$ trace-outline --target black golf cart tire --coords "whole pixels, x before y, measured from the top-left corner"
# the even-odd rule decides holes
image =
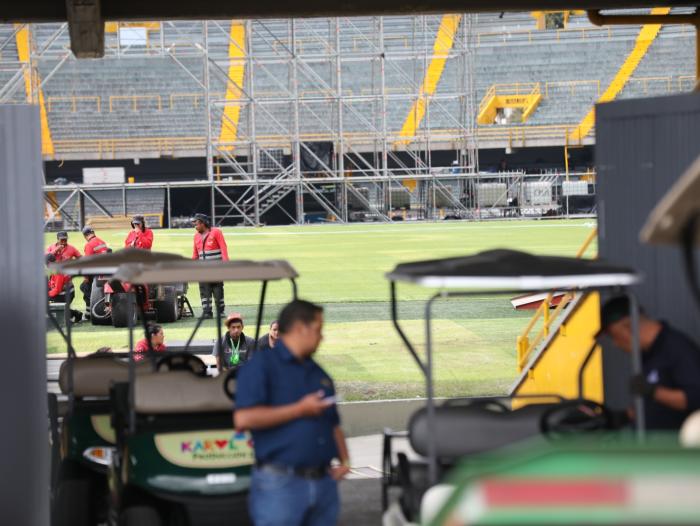
[[[178,320],[179,310],[177,291],[175,287],[169,286],[164,287],[164,299],[155,303],[156,319],[158,323],[172,323]]]
[[[128,327],[129,323],[128,312],[128,293],[114,293],[111,297],[111,311],[112,315],[111,317],[113,326],[119,328],[124,327]],[[133,324],[136,325],[137,319],[134,305]]]
[[[75,470],[65,470],[63,465],[55,490],[51,521],[51,526],[93,526],[96,521],[94,515],[94,505],[92,491],[92,480],[88,474],[82,474]]]
[[[119,526],[162,526],[163,522],[157,510],[152,507],[144,505],[138,506],[131,506],[124,509],[119,516]]]
[[[98,286],[98,278],[93,279],[90,297],[90,303],[89,307],[91,324],[94,325],[112,325],[111,316],[107,316],[104,318],[99,318],[93,315],[93,306],[98,302],[104,300],[105,295],[103,287]]]

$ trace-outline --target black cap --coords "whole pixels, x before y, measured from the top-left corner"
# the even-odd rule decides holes
[[[68,238],[68,233],[65,231],[60,231],[58,232],[57,233],[57,239],[60,240],[64,239],[67,240]]]
[[[613,324],[629,316],[630,316],[630,302],[628,296],[617,296],[607,300],[601,309],[601,328],[598,334],[601,334],[609,328]],[[643,309],[640,308],[640,313],[643,313]]]
[[[94,229],[90,226],[86,226],[82,229],[82,233],[85,237],[86,236],[90,234],[94,234]]]
[[[140,215],[136,215],[135,217],[134,215],[131,221],[133,227],[133,224],[139,224],[143,225],[144,223],[144,217]]]
[[[192,221],[193,223],[197,221],[201,221],[202,222],[206,225],[208,226],[210,224],[209,219],[209,218],[206,214],[200,213],[196,213],[193,218]]]

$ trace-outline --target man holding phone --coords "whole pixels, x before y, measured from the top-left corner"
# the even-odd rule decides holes
[[[240,369],[236,392],[235,425],[238,430],[251,430],[255,446],[256,466],[253,472],[249,510],[255,525],[324,526],[336,524],[340,509],[337,484],[350,470],[348,453],[335,402],[335,390],[332,380],[312,358],[322,339],[323,311],[321,307],[302,300],[295,300],[283,308],[279,318],[280,338],[275,347],[267,352],[258,353]]]

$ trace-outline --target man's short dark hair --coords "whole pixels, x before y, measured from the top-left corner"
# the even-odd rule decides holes
[[[300,322],[307,325],[313,322],[319,314],[323,313],[323,307],[304,300],[294,300],[286,305],[280,312],[278,321],[279,325],[279,332],[283,334],[287,333],[296,322]]]
[[[149,337],[155,336],[156,335],[162,331],[162,326],[152,322],[147,323],[147,327],[146,331]]]
[[[630,316],[630,304],[628,296],[616,296],[606,301],[601,310],[601,333],[605,331],[613,324],[629,316]],[[640,307],[639,307],[640,315],[644,315],[644,310]]]

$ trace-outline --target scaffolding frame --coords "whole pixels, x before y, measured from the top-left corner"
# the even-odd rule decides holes
[[[391,180],[398,183],[418,179],[420,192],[413,206],[394,211],[390,219],[410,221],[419,220],[437,221],[447,219],[461,219],[482,220],[532,218],[545,216],[562,218],[595,217],[594,199],[596,188],[593,172],[577,173],[554,172],[545,174],[528,174],[516,171],[509,172],[444,175],[438,178],[434,174],[414,175],[397,175]],[[45,216],[44,229],[49,230],[81,230],[90,218],[86,216],[86,208],[89,204],[100,216],[122,220],[127,216],[130,193],[146,190],[164,190],[164,210],[138,211],[133,213],[161,216],[163,223],[172,228],[191,225],[191,218],[174,212],[171,193],[196,189],[206,189],[212,198],[218,194],[227,197],[230,190],[243,191],[252,186],[259,190],[268,183],[262,180],[250,181],[238,179],[222,181],[198,181],[81,185],[44,185],[44,201],[53,210]],[[581,212],[570,200],[572,196],[586,196],[592,203],[591,211]],[[277,186],[295,189],[304,182],[301,178],[289,177]],[[383,221],[380,216],[359,217],[350,215],[348,222]],[[120,192],[120,198],[110,204],[103,200],[101,192]],[[334,176],[314,180],[317,185],[334,185],[339,183]],[[565,187],[573,183],[584,184],[585,190],[568,193]],[[357,184],[373,184],[375,175],[358,176]],[[212,221],[218,225],[223,217],[212,209]],[[455,196],[456,188],[464,186],[467,190],[464,195]],[[330,222],[340,223],[339,218],[330,218]]]
[[[456,151],[450,174],[465,180],[478,171],[478,146],[475,133],[474,44],[474,15],[463,14],[447,59],[458,65],[453,84],[446,92],[429,96],[422,92],[422,83],[434,54],[433,41],[438,33],[441,16],[304,19],[245,21],[245,49],[238,49],[245,57],[245,76],[242,85],[226,74],[235,60],[239,65],[241,58],[208,57],[209,76],[219,76],[228,84],[235,84],[240,96],[235,100],[210,98],[208,117],[208,176],[211,181],[250,181],[245,190],[225,197],[221,191],[212,194],[212,212],[219,220],[259,226],[265,214],[289,194],[295,194],[296,208],[293,223],[304,223],[306,195],[334,221],[346,223],[357,208],[375,220],[390,221],[395,207],[391,196],[397,190],[406,194],[429,194],[428,187],[452,195],[453,191],[441,182],[445,166],[434,166],[431,153],[435,147]],[[412,135],[402,135],[388,121],[386,108],[395,103],[409,108],[421,98],[426,113]],[[347,64],[366,66],[369,80],[359,94],[346,88]],[[438,137],[432,137],[431,114],[436,113],[451,119],[452,129]],[[219,122],[236,129],[235,141],[223,141],[213,133]],[[387,22],[394,24],[409,21],[413,33],[387,31]],[[261,93],[258,89],[260,75],[279,89],[274,93]],[[391,92],[386,75],[399,76],[403,92]],[[235,107],[243,122],[227,123],[227,109]],[[459,115],[453,117],[444,102],[459,101]],[[321,156],[313,146],[324,142],[331,153]],[[454,196],[455,207],[466,214],[467,208],[459,200],[460,190]],[[303,120],[312,120],[316,128],[313,134],[304,129]],[[403,50],[389,44],[403,38]],[[279,130],[273,134],[260,134],[260,128]],[[329,199],[327,188],[332,185],[334,195]],[[262,161],[268,162],[268,170],[261,170]],[[224,30],[217,22],[214,30]]]
[[[436,193],[450,196],[456,211],[465,215],[471,212],[460,196],[465,193],[466,180],[478,171],[478,147],[475,130],[476,105],[474,84],[475,14],[461,14],[445,60],[454,69],[449,79],[443,77],[435,94],[425,94],[422,85],[435,54],[434,43],[440,36],[441,15],[242,21],[246,32],[242,59],[229,57],[231,21],[174,21],[143,23],[148,46],[130,45],[121,39],[121,30],[139,23],[117,24],[106,32],[105,57],[124,59],[166,56],[196,82],[206,109],[206,136],[207,180],[216,183],[235,181],[248,184],[211,185],[211,214],[219,224],[261,225],[270,210],[282,210],[294,224],[304,223],[309,202],[326,212],[328,219],[344,223],[359,212],[379,221],[389,221],[407,199],[425,209],[424,218],[431,218],[428,203]],[[30,102],[38,103],[40,91],[61,68],[75,60],[70,52],[67,24],[29,25],[30,63],[21,65],[13,86],[29,67],[32,87]],[[405,115],[420,100],[426,110],[411,134],[402,133],[389,118],[389,107],[406,109]],[[220,127],[227,124],[227,108],[238,107],[235,141],[221,141]],[[455,152],[450,168],[432,161],[434,150]],[[243,60],[246,71],[241,84],[230,76],[231,64]],[[232,100],[214,88],[216,84],[235,85],[240,95]],[[293,193],[296,205],[292,214],[284,208],[281,201]],[[348,76],[359,69],[366,72],[366,82],[359,84]],[[457,190],[443,181],[444,176],[461,181]],[[325,142],[331,152],[320,153],[314,145]],[[435,120],[449,123],[447,129],[436,130]],[[278,89],[272,93],[259,90],[266,83]],[[315,126],[312,134],[305,124],[311,121]]]

